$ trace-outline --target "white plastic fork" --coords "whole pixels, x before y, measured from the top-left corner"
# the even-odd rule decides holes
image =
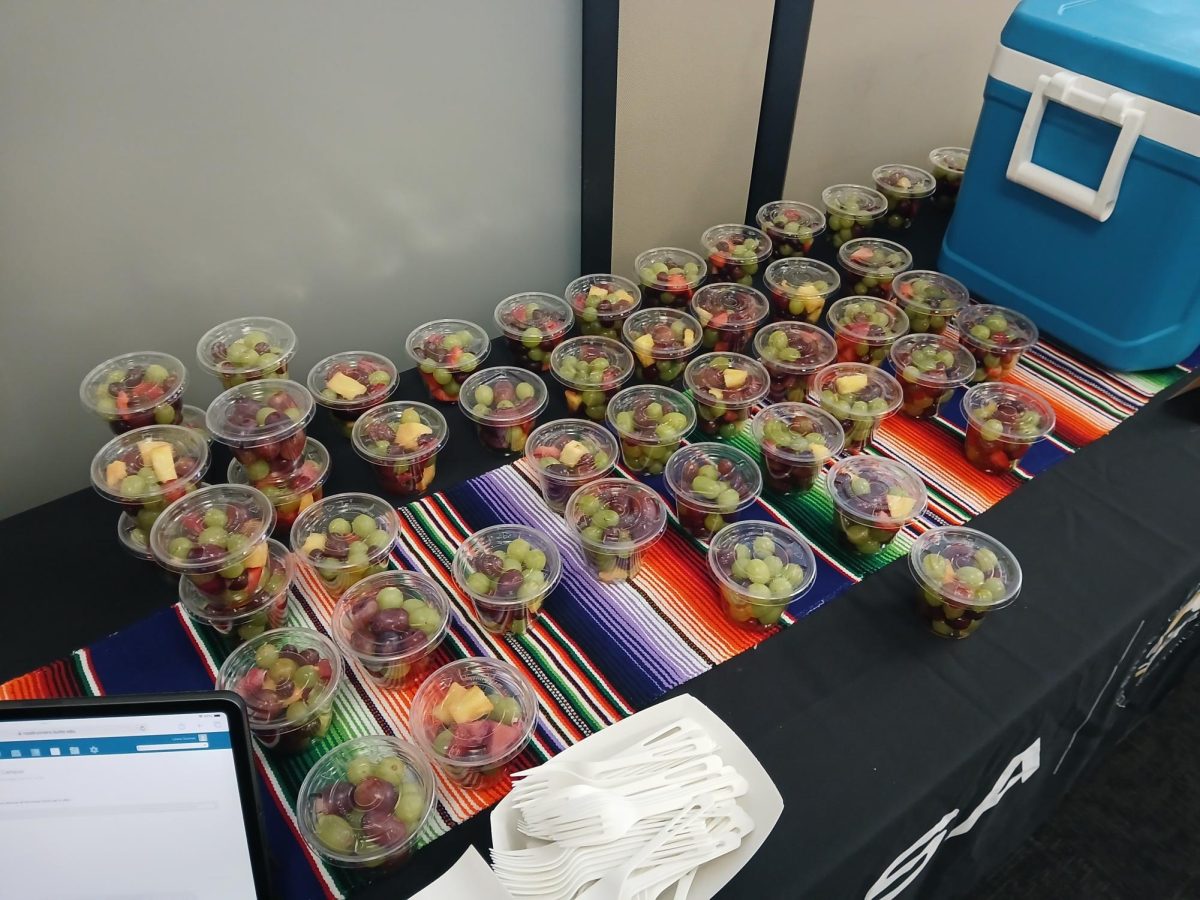
[[[565,808],[574,809],[578,800],[595,798],[598,792],[608,795],[619,795],[633,798],[652,792],[659,792],[706,780],[722,770],[721,758],[713,755],[683,761],[660,771],[633,780],[612,784],[601,782],[566,784],[551,795],[528,798],[515,806],[526,819],[549,818],[557,811]]]
[[[708,812],[707,823],[710,835],[718,840],[713,853],[705,858],[699,853],[692,859],[683,858],[671,860],[660,854],[654,860],[655,866],[643,873],[633,875],[630,880],[630,891],[622,895],[637,900],[654,900],[673,884],[677,885],[672,900],[686,900],[699,866],[737,848],[744,837],[754,829],[753,819],[742,808],[732,804],[724,804],[720,810],[714,809]]]

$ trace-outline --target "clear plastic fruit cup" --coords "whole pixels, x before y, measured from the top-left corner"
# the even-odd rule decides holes
[[[734,283],[749,286],[762,265],[770,258],[773,248],[771,239],[761,230],[743,224],[722,224],[710,227],[701,234],[700,243],[707,254],[709,281]]]
[[[353,585],[371,575],[387,570],[389,557],[398,535],[399,524],[395,509],[385,500],[365,493],[343,493],[329,496],[313,504],[296,518],[291,531],[290,541],[293,552],[316,576],[330,596],[337,598]]]
[[[132,429],[155,425],[179,425],[182,421],[183,395],[187,380],[187,371],[178,359],[167,354],[151,351],[137,351],[116,356],[98,365],[87,374],[80,385],[80,398],[83,405],[106,422],[114,434],[121,434]]]
[[[753,504],[761,494],[763,482],[759,467],[749,455],[733,447],[717,443],[696,443],[680,449],[668,462],[664,473],[665,481],[675,500],[677,518],[684,531],[697,540],[706,541]]]
[[[844,274],[848,290],[857,296],[870,296],[885,300],[890,297],[893,278],[912,267],[912,255],[906,248],[895,242],[877,238],[861,238],[846,242],[838,249],[838,262]]]
[[[998,474],[1008,472],[1016,466],[1032,446],[1052,431],[1056,420],[1054,408],[1038,393],[1014,384],[998,382],[976,385],[966,392],[961,403],[967,422],[964,440],[965,456],[974,466],[987,473]]]
[[[910,270],[896,276],[892,282],[890,299],[904,309],[909,318],[911,332],[941,334],[953,319],[970,301],[969,293],[965,286],[952,277],[930,270]]]
[[[835,335],[838,362],[861,363],[879,367],[888,356],[888,352],[896,339],[907,333],[909,325],[907,316],[897,304],[867,296],[850,296],[835,302],[829,308],[828,323]]]
[[[357,454],[369,463],[382,490],[390,494],[414,496],[428,491],[436,477],[437,457],[448,441],[448,425],[441,412],[429,405],[410,401],[393,401],[374,408],[363,414],[356,423],[352,436],[352,444]]]
[[[697,291],[691,300],[691,311],[703,327],[702,342],[705,349],[720,352],[744,353],[750,347],[756,330],[766,319],[770,311],[770,305],[765,295],[751,287],[738,284],[717,283],[704,286]]]
[[[623,463],[630,471],[638,474],[657,475],[663,472],[668,459],[680,446],[682,441],[695,427],[697,418],[694,405],[686,396],[678,391],[657,385],[640,385],[628,388],[618,393],[608,407],[607,420],[619,438]]]
[[[93,487],[104,498],[120,505],[123,511],[136,520],[137,527],[143,531],[146,545],[153,523],[168,505],[196,490],[208,468],[210,461],[209,445],[200,434],[181,425],[146,426],[129,431],[110,439],[94,456],[90,470]]]
[[[609,430],[601,424],[579,419],[564,419],[543,424],[531,434],[526,446],[526,457],[538,480],[547,506],[555,512],[562,513],[571,494],[579,487],[593,480],[607,476],[615,466],[619,452],[617,440]]]
[[[969,157],[968,148],[944,147],[932,150],[929,155],[931,169],[937,185],[934,201],[935,206],[946,209],[951,208],[955,205]]]
[[[766,326],[756,335],[754,343],[755,351],[771,379],[766,402],[775,403],[790,401],[802,402],[807,398],[812,375],[833,362],[837,353],[836,343],[828,333],[819,327],[802,322],[779,322]]]
[[[264,379],[284,379],[288,377],[289,364],[297,349],[296,335],[292,328],[280,320],[268,317],[252,316],[231,320],[216,326],[203,335],[197,345],[197,357],[201,366],[219,379],[224,390],[249,381]]]
[[[763,454],[766,485],[782,493],[807,491],[812,488],[826,461],[841,451],[845,440],[844,432],[838,420],[824,410],[806,403],[786,402],[766,407],[752,419],[752,430]]]
[[[274,540],[267,540],[267,547],[270,563],[270,576],[260,582],[254,591],[246,590],[226,595],[211,596],[204,593],[188,578],[180,578],[178,586],[178,597],[185,612],[200,628],[213,633],[229,651],[266,631],[280,628],[285,624],[294,569],[291,555],[283,544]]]
[[[564,339],[574,325],[574,315],[572,307],[560,297],[545,292],[523,292],[506,297],[495,307],[494,318],[506,340],[515,364],[535,372],[549,371],[551,353]]]
[[[594,421],[603,421],[611,398],[632,378],[634,364],[633,355],[621,342],[606,337],[582,336],[564,341],[551,353],[551,370],[554,377],[563,386],[565,403],[572,414],[582,414]]]
[[[193,405],[184,404],[182,408],[180,425],[198,432],[202,435],[206,442],[212,444],[212,436],[206,426],[206,410]]]
[[[903,527],[924,512],[927,502],[927,492],[919,473],[905,463],[885,458],[866,456],[852,456],[836,461],[827,474],[827,486],[835,506],[836,531],[843,545],[854,552],[866,555],[878,553],[892,541]]]
[[[465,320],[451,319],[440,319],[417,326],[406,338],[406,349],[410,357],[417,365],[420,376],[434,403],[456,403],[459,395],[461,384],[484,363],[490,353],[491,343],[485,330],[477,324]]]
[[[206,425],[216,441],[231,448],[234,458],[250,471],[258,472],[264,463],[272,473],[292,474],[302,466],[307,438],[306,429],[314,414],[314,401],[307,389],[293,381],[262,379],[244,383],[227,390],[214,399],[207,410]]]
[[[704,435],[731,438],[739,431],[749,415],[751,408],[766,396],[770,386],[770,377],[764,366],[754,358],[734,353],[710,353],[698,357],[690,363],[685,371],[685,382],[696,404],[699,428]]]
[[[397,368],[387,357],[367,351],[346,351],[329,356],[317,363],[308,373],[307,385],[317,404],[327,409],[333,421],[346,438],[351,436],[355,422],[366,410],[384,403],[397,387]]]
[[[877,367],[856,363],[838,363],[821,370],[813,377],[810,389],[810,400],[839,420],[845,434],[845,452],[859,454],[869,445],[880,423],[899,409],[903,397],[901,385],[895,378]]]
[[[685,249],[669,247],[661,247],[644,251],[635,258],[634,267],[640,279],[646,307],[667,307],[686,308],[694,291],[704,282],[707,274],[707,264],[702,257]]]
[[[297,794],[296,819],[303,838],[325,863],[341,868],[387,870],[403,864],[416,848],[416,842],[432,813],[436,799],[436,781],[431,767],[417,747],[398,738],[382,735],[364,735],[342,743],[321,757],[307,774]]]
[[[934,178],[929,172],[917,167],[901,164],[885,164],[874,169],[873,177],[877,190],[887,198],[888,208],[884,223],[890,230],[904,230],[910,228],[925,200],[935,193],[936,185]]]
[[[974,304],[963,309],[954,319],[962,343],[976,357],[977,367],[973,380],[977,382],[1002,380],[1008,376],[1016,366],[1024,352],[1037,343],[1040,334],[1032,320],[1018,312],[1001,306],[986,304]]]
[[[644,382],[675,386],[680,383],[687,360],[701,348],[703,330],[698,320],[688,313],[674,309],[647,308],[637,311],[626,320],[623,330],[623,338],[635,357],[637,378]]]
[[[707,555],[708,563],[724,599],[726,612],[733,621],[751,626],[768,627],[777,625],[787,607],[810,590],[816,578],[816,560],[810,545],[794,530],[776,523],[761,521],[748,521],[725,526],[711,541]]]
[[[450,600],[441,586],[427,575],[412,571],[390,570],[367,577],[350,588],[338,601],[331,615],[331,634],[346,657],[357,662],[373,682],[381,687],[401,689],[417,685],[431,671],[434,653],[442,643],[449,626]]]
[[[236,648],[220,667],[215,688],[237,692],[245,702],[250,729],[257,741],[266,749],[289,755],[304,753],[324,737],[332,724],[335,697],[343,677],[343,659],[335,644],[317,631],[298,627],[286,627],[265,632]]]
[[[897,340],[891,347],[890,358],[903,392],[902,411],[911,417],[919,419],[929,419],[937,416],[943,403],[950,399],[956,389],[968,383],[975,372],[975,358],[953,338],[932,333],[908,335]]]
[[[775,258],[784,258],[808,255],[816,238],[826,230],[827,224],[825,214],[811,205],[794,201],[780,200],[765,204],[757,211],[756,218],[758,225],[772,241]]]
[[[774,320],[779,321],[803,321],[815,324],[819,320],[826,303],[839,289],[841,282],[840,274],[831,266],[818,260],[805,258],[780,259],[768,265],[764,273],[764,284],[772,302]]]
[[[832,247],[836,249],[849,240],[873,234],[879,222],[887,213],[887,199],[877,191],[864,186],[851,184],[837,184],[825,188],[822,193],[822,200],[825,207],[828,226],[825,236]]]
[[[330,455],[324,445],[312,438],[307,438],[300,466],[292,473],[275,472],[261,459],[249,469],[236,460],[231,460],[227,470],[227,481],[234,484],[248,484],[263,492],[274,506],[276,517],[274,532],[276,537],[286,540],[298,515],[314,503],[322,499],[324,487],[330,472]]]
[[[624,321],[641,306],[642,298],[641,289],[634,281],[619,275],[605,273],[581,276],[573,281],[565,289],[564,298],[573,310],[582,335],[620,339]]]
[[[151,528],[149,545],[155,559],[163,568],[187,578],[212,602],[234,605],[247,592],[254,592],[265,582],[269,582],[273,572],[267,541],[274,523],[274,510],[266,496],[255,488],[241,485],[216,485],[201,488],[174,502],[161,513]]]
[[[646,551],[664,534],[668,516],[666,504],[655,490],[640,483],[621,478],[607,478],[593,481],[577,490],[568,501],[564,519],[577,536],[584,559],[599,581],[606,583],[624,582],[634,578],[640,571]]]
[[[523,453],[529,435],[549,401],[545,382],[537,375],[517,367],[494,367],[479,371],[465,381],[459,394],[459,408],[466,417],[475,423],[480,441],[485,448],[504,455]]]
[[[488,632],[496,634],[525,634],[539,614],[548,595],[558,583],[562,573],[561,558],[552,538],[536,529],[518,524],[502,524],[485,528],[470,535],[458,547],[452,560],[452,573],[458,587],[472,602],[480,625]]]
[[[1001,542],[979,530],[958,526],[945,526],[928,530],[914,541],[908,556],[910,570],[918,588],[917,612],[935,635],[951,639],[963,639],[976,632],[987,614],[1010,605],[1018,596],[1022,583],[1022,570],[1014,554]]]

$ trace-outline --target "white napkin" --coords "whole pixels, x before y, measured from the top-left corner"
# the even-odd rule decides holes
[[[511,900],[510,896],[501,884],[492,870],[474,846],[470,846],[460,859],[441,877],[413,896],[411,900],[461,900],[466,897],[475,900]]]

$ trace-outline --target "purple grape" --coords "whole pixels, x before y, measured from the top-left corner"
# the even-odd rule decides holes
[[[402,632],[408,628],[409,618],[407,611],[401,608],[393,608],[379,611],[372,619],[369,626],[370,630],[377,634],[385,632]]]
[[[408,836],[408,831],[404,823],[396,819],[389,811],[382,809],[372,809],[363,815],[361,826],[364,837],[382,846],[392,846],[403,842]]]
[[[353,802],[354,786],[345,781],[337,781],[327,787],[319,796],[317,803],[317,812],[345,816],[353,810]]]
[[[363,810],[379,810],[390,813],[395,806],[399,795],[396,787],[388,782],[374,776],[368,776],[355,787],[353,795],[353,802],[356,807]]]

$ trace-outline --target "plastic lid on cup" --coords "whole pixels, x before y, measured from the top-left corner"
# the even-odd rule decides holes
[[[901,526],[921,515],[927,505],[927,491],[919,473],[907,464],[886,458],[869,456],[849,456],[835,462],[827,474],[827,488],[837,508],[851,517],[879,526]]]
[[[557,586],[562,574],[561,556],[552,538],[541,530],[518,524],[499,524],[482,529],[471,534],[459,545],[454,554],[451,566],[453,577],[460,590],[472,599],[493,606],[524,607],[541,597],[545,596]],[[470,576],[477,571],[476,561],[492,554],[507,552],[509,545],[518,540],[524,540],[532,550],[542,551],[546,559],[542,571],[544,578],[537,593],[531,596],[516,594],[506,597],[491,593],[481,593],[472,589],[469,583]]]
[[[901,385],[894,377],[878,367],[859,363],[837,363],[820,370],[814,376],[809,389],[809,397],[823,408],[842,419],[872,420],[884,418],[893,414],[901,405],[903,396]]]
[[[555,378],[566,387],[578,390],[609,390],[625,382],[632,373],[634,361],[632,353],[626,346],[612,338],[597,336],[582,336],[568,339],[554,348],[550,356],[551,371]],[[592,364],[599,359],[607,360],[608,365],[597,369]]]
[[[187,383],[187,372],[182,362],[169,354],[153,351],[135,351],[113,357],[93,368],[81,382],[79,396],[85,408],[108,420],[148,411],[162,404],[171,404],[181,396]]]
[[[936,182],[930,173],[917,167],[904,164],[885,164],[874,169],[872,175],[878,189],[882,192],[887,192],[900,196],[916,198],[923,198],[932,194],[936,187]]]
[[[181,412],[181,420],[179,424],[183,427],[191,429],[201,434],[205,441],[211,444],[213,438],[206,425],[206,411],[198,406],[183,404]]]
[[[178,574],[208,574],[243,562],[258,550],[274,526],[276,512],[265,494],[250,486],[225,484],[201,488],[170,504],[155,521],[150,534],[150,548],[160,566]]]
[[[833,362],[837,354],[836,342],[826,331],[814,325],[801,322],[786,321],[771,324],[760,330],[755,338],[754,347],[759,359],[774,368],[786,373],[804,375],[811,374]]]
[[[690,302],[691,311],[704,328],[728,331],[739,331],[756,328],[770,313],[770,305],[765,295],[755,288],[735,283],[714,283],[699,288],[693,295]],[[734,316],[741,317],[734,321]]]
[[[360,457],[373,464],[399,464],[425,459],[441,451],[448,441],[448,424],[442,413],[430,405],[413,401],[393,401],[369,409],[356,420],[351,437],[353,447]]]
[[[799,464],[818,464],[840,452],[844,448],[845,434],[840,422],[828,412],[811,404],[796,402],[785,402],[765,407],[752,419],[751,428],[760,447],[770,446],[770,452],[788,462]],[[814,452],[813,446],[825,447],[824,452]]]
[[[822,190],[822,201],[830,213],[845,217],[877,219],[887,211],[887,200],[881,193],[868,187],[852,184],[836,184]]]
[[[198,361],[205,370],[217,376],[240,376],[254,378],[274,371],[287,364],[294,357],[297,347],[296,334],[289,325],[275,318],[258,316],[250,316],[227,321],[212,328],[201,337],[196,348]],[[246,351],[230,359],[228,355],[229,348],[236,343]]]
[[[656,491],[642,483],[623,478],[605,478],[589,482],[576,490],[570,498],[564,511],[564,519],[574,531],[585,549],[609,553],[633,552],[649,545],[659,538],[665,530],[668,516],[666,504]],[[606,528],[593,524],[601,533],[599,539],[589,533],[587,523],[591,523],[593,513],[589,511],[592,506],[617,510],[619,518],[614,528],[619,529],[619,536],[610,540],[602,537]]]
[[[678,450],[668,459],[664,473],[664,481],[674,496],[704,511],[732,514],[752,504],[761,494],[763,482],[758,464],[747,454],[732,446],[715,442],[704,442],[689,445]],[[707,480],[702,489],[696,489],[696,481],[700,480],[693,472],[708,466],[716,468],[727,462],[731,467],[729,474]],[[736,474],[741,488],[726,487],[727,480]],[[737,501],[723,496],[727,489],[737,493]],[[692,474],[693,480],[688,484],[688,474]]]
[[[332,636],[346,656],[358,659],[370,667],[421,659],[440,644],[448,630],[450,614],[450,600],[442,586],[424,573],[402,570],[391,570],[371,575],[354,584],[344,593],[335,606],[330,619]],[[406,598],[414,598],[424,603],[438,615],[438,623],[429,629],[415,628],[405,615],[400,623],[401,627],[390,631],[405,631],[416,636],[401,642],[396,642],[392,652],[388,652],[388,645],[371,631],[370,637],[362,636],[367,624],[379,610],[379,603],[373,599],[385,588],[397,589]]]
[[[684,371],[684,380],[696,401],[710,405],[721,405],[731,409],[741,409],[753,405],[766,396],[770,386],[770,376],[765,367],[757,360],[743,354],[731,353],[709,353],[698,357],[690,362]]]
[[[835,268],[821,261],[804,257],[792,257],[773,261],[764,272],[764,282],[768,289],[787,297],[804,296],[827,298],[837,291],[841,283],[841,277]]]
[[[912,255],[906,248],[896,242],[874,237],[864,237],[848,240],[838,249],[838,262],[845,270],[861,277],[884,277],[897,275],[912,267]]]
[[[91,462],[91,479],[95,490],[106,499],[126,503],[144,503],[166,498],[177,499],[191,486],[200,483],[210,463],[209,444],[201,434],[189,428],[173,425],[153,425],[128,431],[107,442],[97,453]]]
[[[472,371],[482,364],[490,352],[491,344],[486,331],[480,326],[470,321],[458,319],[439,319],[419,325],[407,336],[405,344],[408,355],[420,367],[429,371],[440,368],[450,371]]]
[[[730,261],[738,260],[760,262],[769,257],[773,250],[773,242],[765,232],[750,226],[734,223],[713,225],[701,233],[700,244],[710,256],[718,255]],[[752,254],[744,256],[736,255],[736,248],[751,244]]]
[[[1032,443],[1044,437],[1053,430],[1056,420],[1054,407],[1039,394],[1022,386],[1005,382],[984,382],[969,389],[963,397],[962,408],[969,421],[980,428],[986,440],[1002,440],[1018,443]]]
[[[993,304],[975,304],[965,307],[955,318],[954,323],[962,337],[989,350],[997,351],[1024,350],[1037,343],[1039,336],[1038,328],[1030,318],[1014,310]]]
[[[812,205],[796,201],[780,200],[764,204],[756,213],[756,220],[760,228],[769,233],[773,232],[783,239],[798,240],[815,237],[825,231],[827,225],[825,214]],[[782,225],[776,223],[781,217],[787,221]],[[793,223],[797,228],[791,232],[787,230]]]
[[[324,570],[340,570],[380,564],[386,561],[397,540],[399,529],[398,517],[392,505],[384,499],[366,493],[343,493],[329,496],[312,504],[297,517],[292,526],[290,537],[291,548],[299,557]],[[329,546],[330,533],[347,538],[354,537],[367,541],[369,549],[363,558],[351,561],[348,550],[344,558]],[[365,524],[372,524],[371,537],[363,538],[360,531],[366,531]]]
[[[314,414],[314,400],[308,390],[294,381],[279,379],[263,379],[248,382],[229,388],[212,401],[206,414],[206,423],[215,440],[232,448],[255,447],[285,439],[304,429]]]
[[[234,627],[276,604],[289,591],[294,575],[294,563],[291,555],[283,544],[269,538],[266,543],[271,564],[271,578],[254,592],[246,602],[239,606],[214,603],[188,578],[179,579],[178,594],[181,604],[194,619],[223,628]],[[275,579],[276,573],[280,574],[281,578]]]
[[[973,355],[957,341],[943,335],[921,333],[903,336],[891,346],[890,359],[898,378],[914,383],[938,387],[951,387],[968,383],[976,369],[976,363]]]
[[[831,305],[827,314],[828,323],[836,334],[850,340],[869,345],[882,345],[893,341],[908,332],[910,326],[908,316],[897,304],[868,296],[853,296],[840,299]]]
[[[697,416],[694,404],[681,392],[664,386],[647,384],[629,387],[617,393],[609,403],[606,412],[607,421],[621,437],[647,443],[673,443],[685,437],[696,425]],[[659,427],[665,417],[676,413],[684,418],[680,428],[672,430],[672,436],[666,439],[659,434]]]
[[[1012,603],[1020,592],[1023,578],[1021,567],[1015,556],[1003,543],[978,530],[960,526],[944,526],[927,530],[913,542],[908,555],[910,570],[917,583],[939,595],[950,603],[977,608],[1000,609]]]
[[[524,422],[537,417],[547,407],[548,393],[544,381],[537,375],[520,367],[500,366],[481,370],[468,377],[462,384],[458,398],[459,408],[467,418],[480,424],[492,426]]]
[[[597,309],[597,317],[602,318],[617,318],[626,316],[641,306],[642,298],[641,288],[632,280],[623,276],[609,273],[602,273],[582,276],[571,281],[565,289],[564,298],[573,308],[578,319],[586,320],[583,314],[586,309],[593,308],[588,303],[589,295],[594,287],[607,292],[606,297],[621,291],[626,292],[633,299],[631,304],[624,305],[619,309],[612,309],[602,312]],[[602,297],[597,303],[604,302]]]
[[[943,147],[932,150],[929,155],[929,160],[933,166],[951,172],[961,173],[965,171],[969,157],[970,149],[958,147]]]
[[[906,270],[893,278],[891,289],[893,298],[905,308],[929,314],[953,315],[970,303],[969,291],[960,281],[939,272],[928,270]]]
[[[634,268],[645,286],[668,292],[674,289],[691,289],[699,285],[707,275],[707,263],[703,258],[691,251],[685,249],[672,247],[659,247],[642,252],[635,258]],[[683,282],[678,284],[670,273],[671,269],[681,269],[683,273],[675,273]]]
[[[558,296],[543,292],[522,292],[510,296],[500,301],[494,312],[495,321],[505,335],[514,340],[520,340],[527,336],[528,328],[536,329],[536,340],[555,339],[571,329],[574,323],[574,312],[572,306]],[[522,316],[529,316],[528,320],[523,320]]]
[[[660,360],[677,359],[691,354],[701,343],[703,330],[698,320],[688,313],[672,308],[652,307],[636,311],[625,321],[622,332],[625,343],[638,355]],[[664,346],[664,341],[655,340],[653,345],[645,342],[640,346],[638,341],[647,335],[655,337],[656,329],[661,332],[663,326],[671,330],[670,346]]]
[[[586,481],[606,475],[615,465],[619,451],[618,444],[611,431],[598,423],[582,419],[560,419],[541,425],[530,434],[526,443],[525,456],[531,466],[540,471],[559,460],[562,451],[569,443],[583,444],[583,452],[592,457],[594,464],[585,471],[578,471],[578,456],[574,465],[569,467],[562,463],[550,475],[555,481],[569,483]],[[597,462],[597,454],[604,454]]]
[[[397,384],[397,368],[391,360],[380,354],[368,351],[346,351],[331,355],[320,361],[309,371],[306,385],[319,405],[333,409],[354,410],[381,402],[395,391]],[[331,380],[340,373],[348,382],[339,381],[331,388]],[[349,392],[351,396],[338,392],[339,387]],[[383,385],[382,389],[370,390],[377,384]],[[379,372],[385,375],[387,380],[380,380]],[[360,392],[359,387],[367,389]]]
[[[794,529],[769,521],[745,521],[726,525],[711,540],[707,555],[710,570],[719,583],[738,594],[746,596],[757,602],[791,602],[806,593],[815,582],[817,567],[815,556],[810,545]],[[794,564],[803,571],[798,584],[785,577],[788,584],[787,590],[774,590],[775,578],[762,585],[760,591],[751,593],[753,581],[748,577],[735,577],[733,567],[738,558],[761,559],[759,553],[776,556],[782,560],[785,568]],[[770,540],[769,553],[763,539]]]
[[[330,455],[326,447],[318,441],[310,437],[306,441],[297,469],[290,474],[272,471],[252,485],[262,491],[276,507],[291,502],[325,484],[331,471]],[[227,467],[227,479],[231,484],[251,485],[250,475],[244,465],[234,458]]]

